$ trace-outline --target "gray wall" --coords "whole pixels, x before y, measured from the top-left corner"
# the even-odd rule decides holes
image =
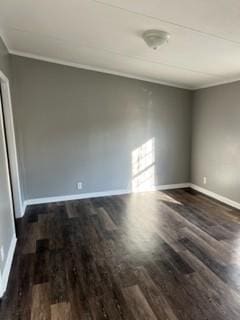
[[[8,177],[6,160],[4,154],[4,142],[3,137],[1,117],[0,118],[0,248],[3,247],[5,257],[3,263],[0,258],[0,274],[1,276],[6,264],[6,260],[10,246],[11,240],[14,234],[14,229],[13,222],[11,214],[11,205],[9,197],[8,181]],[[4,74],[10,78],[9,59],[8,53],[6,48],[0,36],[0,69]]]
[[[199,90],[194,93],[192,152],[192,166],[191,179],[193,183],[236,201],[240,203],[240,82],[236,82],[230,84]],[[203,185],[203,176],[207,176],[207,184]]]
[[[100,73],[78,69],[16,56],[11,56],[12,61],[14,85],[13,100],[17,140],[21,169],[21,174],[24,186],[24,198],[27,199],[111,190],[127,189],[131,188],[132,173],[131,152],[150,139],[155,139],[155,185],[181,183],[188,182],[190,177],[191,119],[191,102],[192,96],[190,91]],[[81,192],[76,189],[77,180],[84,184]]]

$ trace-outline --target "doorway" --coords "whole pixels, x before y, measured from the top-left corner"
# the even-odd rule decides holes
[[[11,100],[10,89],[9,81],[5,74],[0,71],[0,111],[2,115],[3,125],[4,132],[5,138],[6,149],[10,183],[13,202],[14,216],[14,220],[23,216],[24,210],[22,201],[20,184],[17,154],[15,136],[14,125]]]

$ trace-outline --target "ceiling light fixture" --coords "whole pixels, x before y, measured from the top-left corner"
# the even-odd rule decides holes
[[[142,35],[143,38],[146,44],[151,48],[155,50],[160,46],[167,42],[170,38],[170,34],[164,31],[160,30],[146,30]]]

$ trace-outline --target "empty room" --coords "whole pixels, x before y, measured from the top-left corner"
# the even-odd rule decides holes
[[[235,0],[47,0],[0,0],[0,320],[240,320],[240,31],[240,2]]]

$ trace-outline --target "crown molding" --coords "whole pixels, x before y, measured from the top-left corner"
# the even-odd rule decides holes
[[[8,48],[8,50],[10,54],[28,58],[36,60],[58,64],[86,70],[94,71],[112,75],[119,76],[131,79],[139,80],[158,84],[177,88],[189,90],[194,90],[196,89],[188,86],[186,86],[177,84],[173,82],[162,81],[160,80],[155,80],[148,77],[140,76],[133,75],[129,73],[122,72],[111,70],[104,68],[95,67],[78,63],[64,61],[64,60],[52,58],[48,58],[43,56],[24,52],[16,50],[12,50]]]
[[[71,67],[87,70],[99,72],[127,78],[132,79],[163,85],[193,91],[209,88],[226,84],[229,84],[240,81],[240,76],[232,79],[219,81],[210,83],[205,85],[191,87],[191,86],[180,85],[173,82],[169,82],[165,81],[150,79],[152,78],[142,76],[138,76],[127,73],[111,70],[104,68],[95,67],[88,65],[81,64],[79,63],[69,62],[59,59],[50,58],[39,55],[28,53],[17,50],[11,50],[8,46],[4,32],[1,28],[0,31],[0,35],[7,49],[10,54],[28,58],[47,62],[52,63],[58,64]]]
[[[8,48],[10,54],[41,61],[58,64],[71,67],[87,70],[108,74],[127,78],[132,79],[158,84],[187,90],[192,91],[209,88],[226,84],[229,84],[240,81],[240,76],[236,78],[232,79],[213,82],[209,84],[200,86],[196,86],[192,87],[188,86],[180,85],[173,82],[168,82],[159,80],[154,80],[150,78],[142,76],[137,76],[127,73],[111,70],[104,68],[94,67],[89,65],[85,65],[78,63],[64,61],[59,59],[49,58],[39,55],[24,52],[16,50],[11,50]]]
[[[120,72],[111,70],[104,68],[94,67],[89,65],[85,65],[78,63],[64,61],[59,59],[49,58],[39,55],[37,55],[16,50],[8,50],[10,54],[41,61],[58,64],[71,67],[87,70],[108,74],[142,81],[168,86],[187,90],[192,91],[209,88],[226,84],[229,84],[240,81],[240,76],[233,79],[219,81],[215,82],[205,85],[193,87],[181,85],[171,82],[167,82],[159,80],[154,80],[150,78],[142,76],[137,76],[127,73]]]
[[[240,74],[239,77],[237,77],[232,79],[219,81],[214,83],[211,83],[207,85],[205,85],[198,87],[195,89],[193,90],[195,91],[199,90],[204,89],[215,87],[223,85],[226,85],[234,83],[240,81]]]

